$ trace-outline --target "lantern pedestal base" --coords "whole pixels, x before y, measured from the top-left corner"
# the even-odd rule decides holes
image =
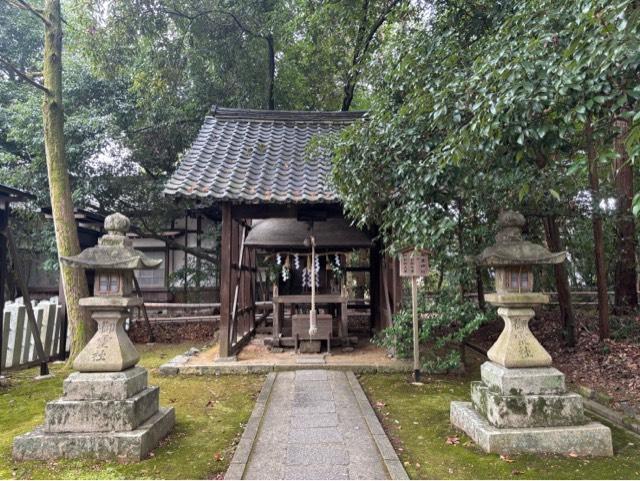
[[[160,408],[156,414],[132,431],[101,432],[95,433],[47,433],[42,426],[29,433],[15,438],[13,448],[13,456],[15,460],[46,460],[83,458],[90,457],[101,460],[109,460],[116,459],[122,462],[135,462],[144,459],[173,428],[175,424],[175,413],[174,408]]]
[[[612,456],[613,452],[610,428],[596,422],[575,426],[524,428],[512,428],[500,429],[493,426],[474,409],[470,402],[451,402],[450,419],[452,425],[468,434],[478,446],[487,453],[510,454],[520,454],[529,453],[575,455],[580,456]]]
[[[485,362],[481,368],[482,381],[471,383],[472,403],[451,402],[450,418],[453,425],[464,431],[485,451],[506,454],[531,453],[548,453],[599,456],[612,456],[611,434],[609,428],[598,423],[590,422],[584,415],[583,400],[580,395],[566,391],[564,374],[554,368],[527,368],[509,369],[492,362]]]
[[[159,408],[159,388],[147,386],[147,371],[140,367],[134,367],[122,372],[73,373],[64,382],[65,396],[46,404],[44,424],[33,431],[14,439],[13,454],[15,460],[49,460],[63,458],[93,457],[99,459],[116,459],[120,461],[137,461],[144,458],[175,425],[175,413],[173,408]]]

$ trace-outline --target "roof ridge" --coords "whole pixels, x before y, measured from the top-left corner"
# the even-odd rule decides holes
[[[242,109],[238,108],[226,108],[213,105],[209,114],[219,120],[233,120],[264,121],[271,122],[275,121],[290,122],[313,123],[321,122],[340,123],[344,122],[349,123],[364,116],[367,111],[303,111],[281,110]]]

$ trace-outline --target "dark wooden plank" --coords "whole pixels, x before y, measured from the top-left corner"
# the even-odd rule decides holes
[[[232,303],[231,291],[232,273],[231,265],[232,261],[232,223],[231,208],[229,204],[221,204],[222,220],[221,244],[220,257],[220,319],[219,352],[219,357],[228,357],[231,355],[230,346],[230,327]]]
[[[2,234],[0,234],[0,371],[5,365],[6,350],[4,347],[8,341],[5,337],[8,333],[8,328],[4,329],[3,323],[4,319],[5,289],[7,277],[7,250],[6,237]],[[0,233],[4,231],[8,225],[9,203],[4,203],[4,209],[0,209]]]
[[[381,259],[378,240],[377,242],[376,240],[370,250],[370,258],[369,262],[370,268],[370,292],[371,314],[371,323],[376,330],[380,329],[381,325],[380,306],[380,301],[381,299],[380,292]]]

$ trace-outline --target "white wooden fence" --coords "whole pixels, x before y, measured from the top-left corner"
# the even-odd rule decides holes
[[[0,370],[13,369],[32,364],[39,361],[30,324],[28,320],[26,310],[22,298],[18,298],[14,302],[9,301],[5,303],[1,326],[2,332],[2,344],[0,348]],[[61,307],[56,296],[47,301],[32,302],[35,316],[45,354],[49,359],[57,356],[59,352],[62,323]],[[67,336],[66,350],[69,349],[69,336]]]

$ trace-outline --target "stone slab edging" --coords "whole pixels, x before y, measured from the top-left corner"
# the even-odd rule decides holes
[[[392,480],[408,480],[409,478],[400,460],[384,430],[367,397],[353,371],[348,371],[346,375],[361,411],[374,440],[382,458],[384,464]]]
[[[584,398],[584,409],[591,415],[597,417],[629,432],[636,437],[640,437],[640,420],[631,416],[627,416],[597,402],[587,398]]]
[[[273,372],[268,374],[259,395],[256,400],[256,404],[246,425],[240,440],[237,446],[230,464],[225,474],[225,479],[241,480],[243,475],[264,415],[277,374]]]
[[[236,362],[221,362],[213,364],[185,364],[190,358],[180,354],[159,367],[159,374],[167,376],[178,375],[192,376],[223,375],[266,374],[276,372],[284,372],[296,370],[321,369],[330,370],[349,371],[360,374],[382,374],[409,373],[412,369],[410,364],[395,365],[377,364],[276,364],[268,363],[244,364]]]

